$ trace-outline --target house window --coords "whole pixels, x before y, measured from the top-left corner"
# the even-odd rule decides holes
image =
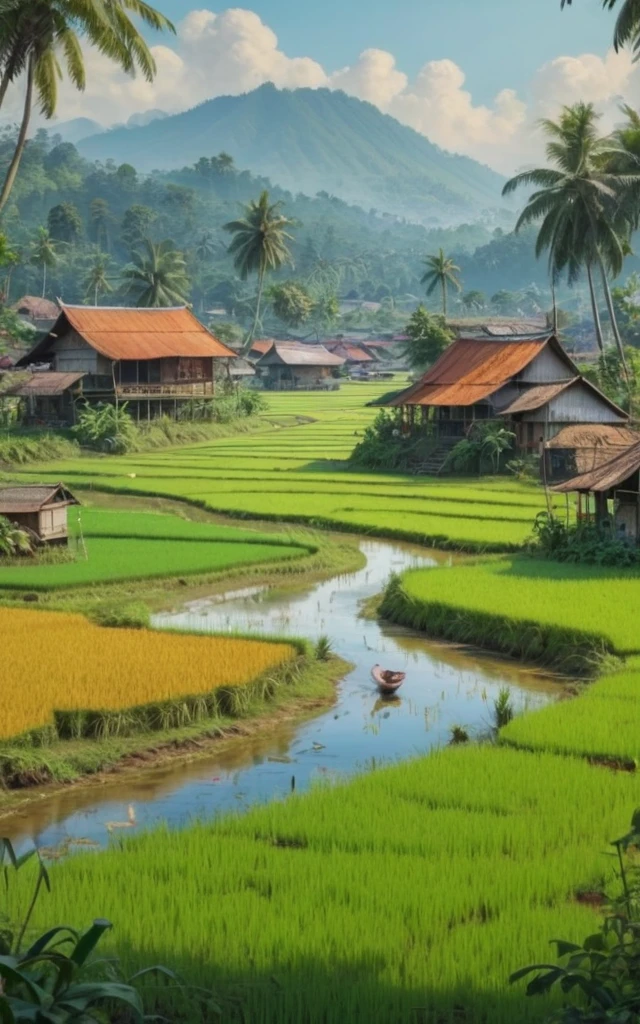
[[[123,384],[136,384],[137,382],[138,365],[136,361],[132,360],[128,360],[120,362],[120,382]]]
[[[144,361],[138,362],[138,383],[143,384],[149,383],[148,366],[148,362]]]
[[[161,360],[157,359],[158,360],[151,360],[146,364],[148,369],[148,383],[153,384],[157,384],[161,382]]]

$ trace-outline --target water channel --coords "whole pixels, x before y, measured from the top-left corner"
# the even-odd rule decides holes
[[[147,828],[164,821],[176,829],[192,821],[289,794],[294,776],[296,791],[320,781],[340,779],[375,765],[419,755],[448,742],[452,725],[464,725],[474,737],[490,729],[494,701],[501,687],[509,685],[516,713],[552,700],[559,688],[551,680],[518,665],[426,641],[423,635],[362,616],[363,603],[380,592],[391,573],[414,567],[432,567],[449,559],[447,555],[400,543],[364,541],[360,544],[367,561],[365,569],[302,589],[281,591],[258,588],[188,602],[155,615],[154,626],[216,632],[235,631],[331,638],[335,652],[356,666],[339,686],[335,705],[310,720],[286,723],[249,739],[237,740],[205,758],[186,763],[178,761],[114,777],[113,781],[46,792],[0,824],[1,833],[19,842],[33,841],[46,848],[90,844],[104,845],[118,831]],[[408,675],[397,699],[381,700],[370,678],[370,669],[377,662]]]

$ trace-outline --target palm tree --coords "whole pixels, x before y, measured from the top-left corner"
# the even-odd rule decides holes
[[[21,73],[25,74],[25,95],[22,119],[13,156],[0,195],[0,212],[6,205],[17,175],[26,143],[34,101],[37,96],[43,115],[49,120],[55,115],[58,97],[58,80],[62,77],[61,58],[74,85],[80,90],[85,89],[86,79],[84,59],[79,36],[84,36],[89,43],[118,64],[125,72],[132,73],[138,68],[149,82],[156,74],[155,60],[141,33],[129,16],[128,11],[154,29],[174,31],[172,23],[143,0],[22,0],[14,7],[12,1],[0,15],[0,107],[5,97],[8,87]]]
[[[447,312],[447,294],[449,284],[459,292],[462,286],[457,276],[461,271],[451,258],[446,256],[442,247],[437,254],[428,256],[423,262],[426,269],[420,283],[427,285],[427,295],[430,296],[439,287],[442,293],[443,314],[446,320]]]
[[[143,241],[141,250],[132,254],[132,263],[123,272],[122,278],[127,287],[127,294],[135,295],[137,307],[158,307],[181,306],[186,304],[190,285],[187,274],[185,256],[174,248],[169,240],[156,244],[147,239]]]
[[[517,175],[505,184],[503,195],[510,194],[521,186],[536,187],[516,225],[516,231],[533,223],[540,223],[536,246],[536,256],[548,250],[550,275],[555,279],[565,271],[570,284],[576,281],[582,268],[586,268],[598,345],[603,350],[603,339],[593,276],[594,267],[600,271],[615,339],[625,373],[626,365],[623,346],[618,329],[607,274],[619,274],[628,249],[629,224],[621,220],[620,199],[627,180],[607,170],[614,148],[609,141],[600,139],[596,132],[597,116],[592,105],[580,103],[572,107],[565,107],[558,122],[546,120],[540,123],[548,138],[547,157],[556,167],[534,169]]]
[[[227,251],[234,257],[234,266],[243,281],[255,273],[259,278],[254,320],[246,339],[243,353],[250,351],[259,320],[266,273],[278,269],[287,263],[294,264],[287,243],[294,238],[286,229],[295,223],[280,212],[281,202],[271,204],[269,194],[265,189],[257,201],[253,200],[243,207],[244,216],[240,219],[225,224],[223,228],[234,236]]]
[[[46,297],[47,278],[48,270],[53,268],[58,262],[58,255],[56,243],[51,237],[47,228],[41,227],[38,232],[37,239],[32,250],[31,261],[34,265],[41,267],[43,276],[42,281],[42,297]]]
[[[194,253],[199,263],[206,263],[210,261],[214,255],[216,250],[216,246],[212,238],[211,234],[207,232],[201,236],[196,245]]]
[[[111,264],[110,256],[98,251],[95,255],[94,260],[84,281],[85,295],[88,297],[93,297],[95,306],[99,306],[99,299],[101,295],[110,294],[113,290],[108,274]]]
[[[631,43],[636,54],[640,51],[640,5],[637,0],[623,0],[617,19],[614,31],[614,44],[616,52],[628,44]],[[602,5],[605,9],[612,10],[616,7],[618,0],[602,0]],[[573,0],[561,0],[561,8],[572,5]]]

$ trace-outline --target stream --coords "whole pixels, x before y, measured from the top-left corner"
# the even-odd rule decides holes
[[[239,739],[206,757],[190,762],[171,762],[108,778],[101,783],[42,792],[21,811],[2,820],[0,832],[19,843],[34,840],[39,847],[66,850],[76,846],[105,845],[109,837],[166,822],[174,829],[231,810],[240,811],[256,803],[287,796],[294,778],[297,792],[319,781],[342,779],[380,764],[420,755],[449,742],[451,726],[463,725],[474,739],[490,731],[494,700],[502,686],[510,687],[515,713],[549,702],[560,690],[556,682],[520,665],[426,640],[421,634],[362,616],[362,603],[381,592],[391,573],[415,567],[429,567],[448,562],[451,556],[406,544],[371,540],[360,543],[367,560],[365,569],[297,590],[258,587],[191,601],[153,616],[155,627],[304,636],[313,640],[326,633],[331,639],[334,651],[356,666],[339,685],[335,705],[310,719],[286,722],[250,738]],[[375,663],[408,673],[406,681],[396,698],[381,699],[369,675]]]

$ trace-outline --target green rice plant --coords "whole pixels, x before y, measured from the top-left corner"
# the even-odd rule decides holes
[[[314,653],[316,660],[323,661],[327,661],[331,656],[333,649],[332,643],[329,637],[325,635],[321,635],[318,639],[315,646]]]
[[[500,730],[511,722],[514,716],[514,711],[511,699],[511,691],[509,687],[502,687],[499,692],[497,697],[494,701],[494,717],[496,729]]]
[[[522,985],[508,989],[507,977],[524,963],[544,960],[550,935],[560,934],[575,942],[594,929],[593,910],[576,899],[579,890],[602,891],[614,883],[615,866],[606,853],[610,836],[621,834],[640,795],[640,780],[633,775],[599,772],[582,761],[500,747],[463,745],[356,778],[347,785],[329,786],[179,832],[161,829],[113,846],[99,855],[79,855],[51,868],[52,889],[45,916],[77,923],[97,904],[116,927],[107,949],[120,952],[126,973],[164,957],[170,945],[172,966],[190,983],[216,989],[231,1021],[325,1024],[417,1019],[475,1024],[528,1024],[540,1021],[559,1000],[544,1005],[527,999]],[[9,913],[18,904],[20,892],[9,892]],[[402,884],[390,884],[389,865]],[[46,924],[40,908],[33,925]]]

